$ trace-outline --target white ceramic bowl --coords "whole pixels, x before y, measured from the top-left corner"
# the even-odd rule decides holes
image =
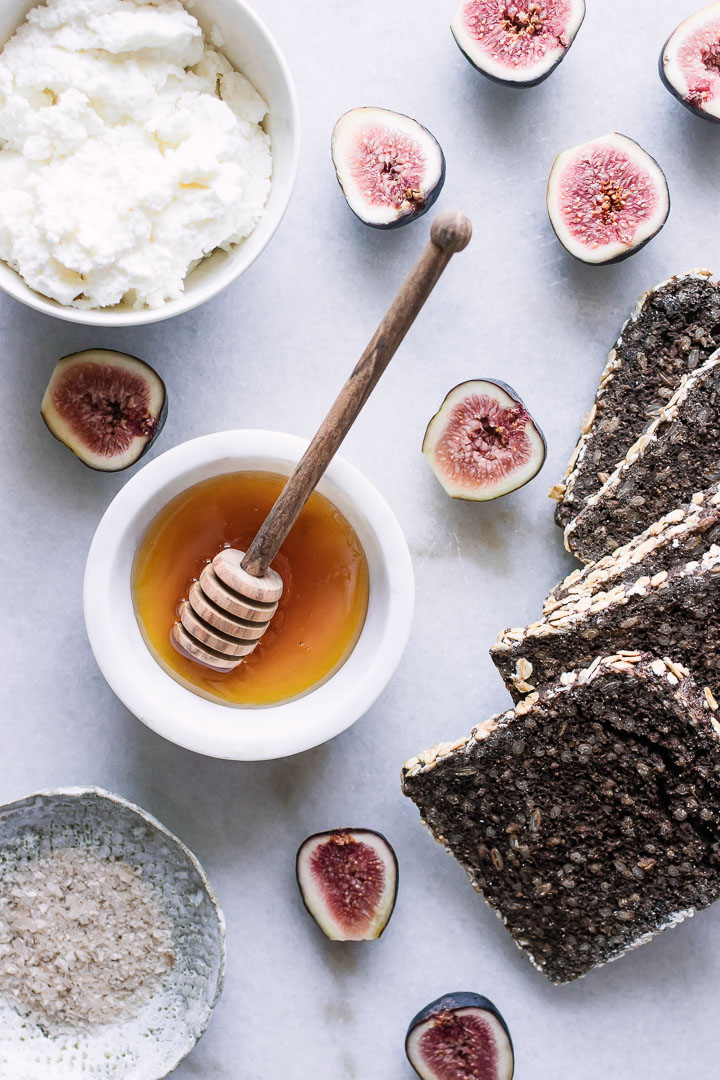
[[[205,699],[182,686],[163,670],[147,648],[136,620],[131,592],[131,570],[138,543],[152,520],[168,501],[195,483],[212,476],[240,470],[264,470],[289,475],[308,443],[294,436],[269,431],[241,430],[211,434],[176,446],[140,470],[115,497],[97,528],[88,556],[84,584],[85,621],[92,650],[106,681],[131,712],[161,736],[193,751],[218,758],[252,760],[284,757],[313,747],[344,731],[368,710],[393,676],[409,637],[414,607],[414,579],[409,551],[398,522],[384,499],[361,473],[342,459],[335,459],[317,488],[345,515],[355,529],[368,559],[370,578],[369,607],[364,627],[352,654],[330,679],[299,699],[261,709],[236,708]]]
[[[172,833],[138,806],[97,787],[56,789],[39,792],[0,808],[0,888],[3,875],[31,852],[45,856],[62,848],[85,848],[105,857],[121,859],[142,872],[143,879],[152,886],[171,925],[176,958],[174,966],[152,998],[141,1007],[136,1016],[69,1034],[23,1016],[0,997],[0,1075],[8,1080],[89,1080],[90,1076],[110,1080],[162,1080],[191,1051],[205,1030],[222,988],[225,965],[225,921],[213,888],[196,858]]]
[[[248,77],[269,104],[265,127],[273,143],[273,180],[271,194],[264,215],[251,235],[229,253],[218,251],[201,263],[187,278],[183,296],[157,309],[136,310],[123,305],[97,310],[80,310],[58,304],[31,289],[14,270],[0,261],[0,289],[30,307],[65,321],[104,327],[133,326],[160,321],[188,311],[211,299],[232,283],[252,264],[271,239],[285,214],[295,182],[298,166],[300,129],[298,105],[292,78],[281,51],[263,23],[243,0],[185,0],[185,5],[208,32],[215,24],[220,28],[224,39],[222,50],[234,66]],[[0,4],[0,45],[8,40],[38,0],[3,0]]]

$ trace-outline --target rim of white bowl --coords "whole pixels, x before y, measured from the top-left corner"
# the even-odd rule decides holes
[[[272,217],[269,221],[269,230],[262,243],[243,260],[242,254],[253,233],[240,245],[232,251],[220,270],[190,292],[184,292],[180,298],[166,303],[159,308],[117,310],[117,308],[101,309],[78,309],[62,305],[32,289],[12,267],[5,263],[0,264],[6,273],[0,274],[0,291],[28,307],[62,321],[105,328],[147,325],[163,321],[191,311],[216,297],[241,276],[266,249],[284,218],[295,188],[300,160],[301,127],[299,103],[295,84],[284,54],[266,24],[244,0],[230,0],[255,26],[265,41],[278,67],[287,92],[290,111],[288,137],[292,142],[292,153],[283,192],[272,207]],[[265,212],[258,225],[268,221],[268,213]]]
[[[395,514],[371,482],[355,467],[342,458],[334,459],[317,488],[347,516],[365,549],[370,569],[370,599],[364,627],[350,657],[328,680],[303,696],[271,707],[249,709],[233,707],[199,696],[166,673],[146,645],[134,612],[131,588],[132,565],[139,541],[153,518],[172,497],[205,478],[237,470],[263,469],[290,474],[309,442],[297,436],[267,430],[245,429],[205,435],[172,448],[141,469],[115,497],[99,523],[88,554],[84,582],[84,610],[87,633],[94,656],[107,683],[131,713],[159,735],[180,746],[203,755],[232,760],[263,760],[290,756],[326,742],[351,726],[370,709],[396,672],[411,632],[415,597],[414,576],[409,548]]]

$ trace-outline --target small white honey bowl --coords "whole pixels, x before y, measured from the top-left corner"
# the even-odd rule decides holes
[[[288,756],[317,746],[348,728],[370,708],[395,673],[409,637],[414,609],[414,576],[407,544],[396,518],[378,491],[357,469],[341,458],[334,458],[317,488],[345,517],[354,530],[367,558],[369,573],[369,602],[363,629],[351,653],[335,673],[300,697],[261,708],[234,707],[201,696],[178,682],[161,667],[146,644],[136,618],[131,585],[133,563],[139,543],[152,520],[170,500],[193,485],[208,478],[238,471],[264,471],[288,476],[307,448],[307,441],[291,435],[261,430],[239,430],[210,434],[174,447],[138,471],[114,499],[97,528],[87,559],[84,588],[85,621],[90,644],[103,675],[118,697],[137,718],[163,737],[190,750],[213,757],[238,760],[259,760]]]

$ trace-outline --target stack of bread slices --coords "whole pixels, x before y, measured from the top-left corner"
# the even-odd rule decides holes
[[[528,627],[505,630],[491,654],[516,701],[569,669],[624,649],[638,649],[673,658],[720,698],[720,525],[720,291],[720,287],[699,271],[664,283],[643,297],[613,348],[565,478],[552,494],[559,500],[555,519],[563,526],[566,548],[586,565],[557,586],[545,601],[543,618]]]
[[[704,270],[664,282],[641,298],[612,350],[565,478],[552,492],[567,548],[584,564],[552,590],[537,623],[504,631],[490,652],[516,704],[515,708],[476,727],[469,737],[428,750],[405,765],[402,784],[436,838],[455,855],[521,947],[551,980],[565,983],[616,957],[720,898],[720,604],[720,288]]]

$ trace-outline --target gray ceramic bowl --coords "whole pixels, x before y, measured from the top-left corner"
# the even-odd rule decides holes
[[[176,961],[161,988],[133,1019],[91,1028],[68,1037],[68,1032],[47,1032],[19,1013],[0,996],[0,1077],[16,1080],[158,1080],[167,1076],[195,1045],[205,1029],[222,987],[225,961],[225,923],[215,893],[197,860],[177,838],[146,812],[118,796],[97,788],[67,788],[40,792],[0,808],[0,895],[4,870],[29,850],[43,855],[62,847],[86,847],[102,855],[118,857],[134,867],[141,868],[143,879],[153,886],[171,924]]]

